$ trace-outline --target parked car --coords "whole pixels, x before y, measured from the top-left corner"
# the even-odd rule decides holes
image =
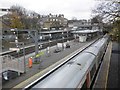
[[[70,46],[67,42],[66,47],[66,48],[70,48]]]
[[[54,50],[54,53],[57,53],[61,51],[61,50],[57,48],[57,49]]]

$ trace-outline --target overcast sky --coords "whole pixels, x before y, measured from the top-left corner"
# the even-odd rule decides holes
[[[28,10],[32,10],[40,14],[44,14],[45,15],[50,13],[55,14],[64,14],[66,18],[71,19],[74,17],[76,17],[78,19],[89,19],[91,15],[91,11],[94,7],[97,1],[98,0],[0,0],[0,8],[8,8],[13,5],[18,5],[22,6]]]

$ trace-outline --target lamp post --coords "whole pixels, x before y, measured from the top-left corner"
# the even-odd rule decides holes
[[[50,42],[51,37],[52,37],[50,33],[49,34],[49,46],[50,48],[50,44],[51,40]]]
[[[51,37],[50,30],[49,33],[49,38],[48,42],[47,53],[49,57],[50,55],[50,44],[51,40],[50,42]]]

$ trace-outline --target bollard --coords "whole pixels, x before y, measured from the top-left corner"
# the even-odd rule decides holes
[[[32,66],[32,57],[30,57],[29,60],[29,68],[33,67]]]

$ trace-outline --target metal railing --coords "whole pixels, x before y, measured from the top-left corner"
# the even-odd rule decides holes
[[[0,56],[3,58],[1,59],[2,65],[2,70],[1,71],[3,72],[0,72],[1,73],[9,70],[14,71],[21,73],[24,73],[24,59],[16,58],[13,57],[9,55],[4,55],[6,56]]]

